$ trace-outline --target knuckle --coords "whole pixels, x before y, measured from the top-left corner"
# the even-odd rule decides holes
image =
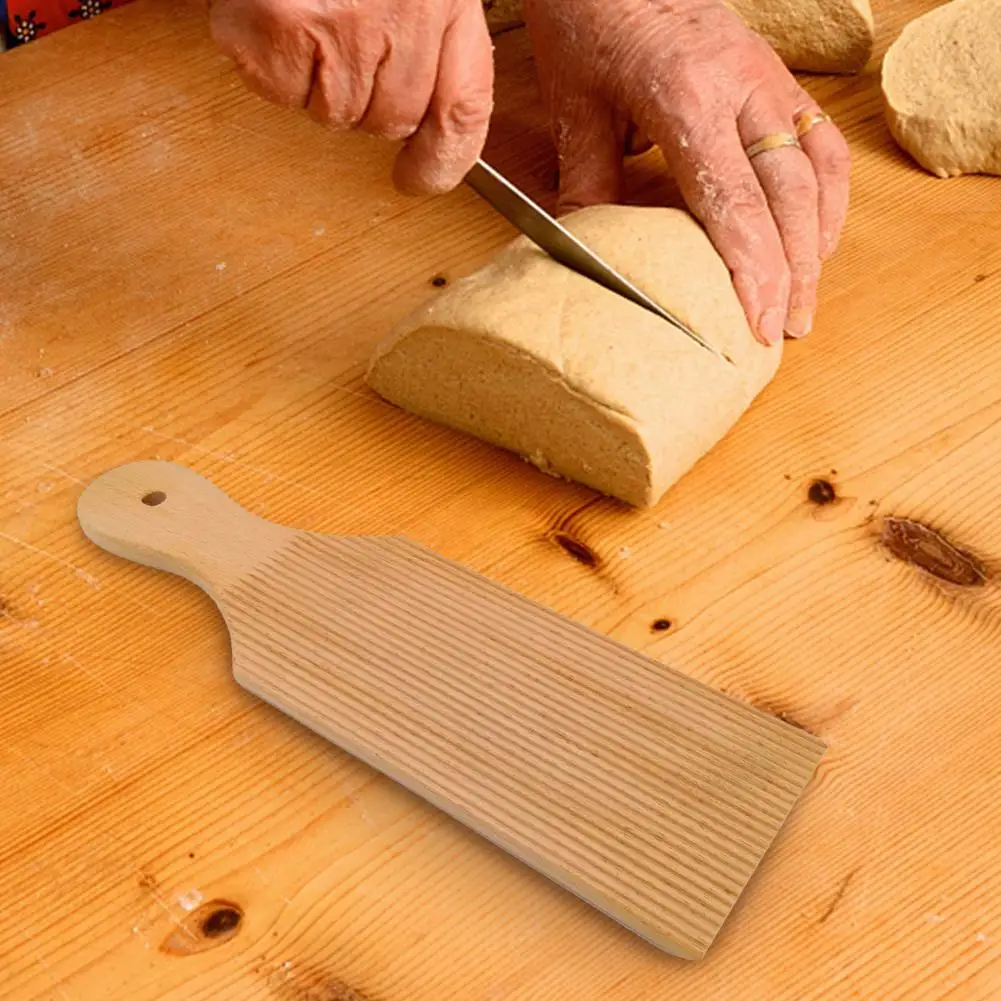
[[[463,96],[449,103],[441,112],[441,127],[444,132],[464,134],[479,133],[485,130],[489,124],[492,111],[492,97],[488,92]]]
[[[720,248],[726,258],[757,275],[770,272],[773,268],[785,266],[780,242],[764,195],[754,176],[726,179],[722,179],[703,169],[696,173],[694,190],[688,200],[693,213],[709,228],[718,234],[722,244]]]
[[[361,123],[371,99],[372,94],[364,78],[342,72],[335,66],[321,64],[314,80],[311,108],[323,123],[335,129],[353,129]]]
[[[687,59],[663,72],[653,72],[649,74],[638,74],[634,82],[637,105],[645,106],[654,114],[676,116],[693,126],[697,123],[705,123],[715,108],[723,102],[717,90],[716,81],[707,82],[703,66],[693,65]]]
[[[248,86],[273,100],[284,103],[288,88],[274,68],[276,61],[271,50],[277,46],[279,40],[282,53],[294,55],[311,49],[303,44],[302,22],[298,10],[301,0],[290,0],[289,4],[278,0],[251,0],[246,5],[218,0],[209,9],[209,22],[210,34],[222,52],[234,62]]]
[[[798,113],[810,111],[812,109],[819,109],[819,106],[813,96],[801,86],[794,76],[788,83],[788,87],[786,88],[788,101],[792,108]]]
[[[718,159],[721,154],[720,125],[725,116],[721,109],[714,105],[684,105],[684,110],[678,117],[678,121],[683,130],[682,134],[686,136],[691,154],[706,159]]]
[[[755,169],[773,199],[786,206],[791,205],[801,207],[802,211],[816,211],[818,183],[815,169],[811,161],[805,154],[789,150],[776,150],[762,155],[755,163]]]
[[[850,174],[852,161],[851,153],[848,145],[841,133],[837,132],[829,143],[825,143],[817,152],[815,160],[819,172],[840,177],[846,177]]]
[[[808,158],[801,153],[794,157],[784,157],[776,164],[777,186],[783,199],[807,207],[810,202],[815,204],[818,187],[815,172]]]
[[[681,58],[675,64],[671,66],[666,77],[668,92],[687,103],[694,101],[701,103],[700,96],[706,94],[706,81],[704,72],[691,59]]]
[[[262,25],[286,29],[299,26],[302,22],[302,17],[305,6],[304,0],[253,0],[253,8],[256,19]]]
[[[729,172],[721,169],[720,165],[725,164],[728,158],[725,142],[721,141],[720,116],[718,109],[714,108],[693,117],[690,113],[665,112],[658,116],[658,121],[648,131],[655,134],[660,133],[662,151],[674,170],[680,174],[691,175],[694,179],[693,188],[717,187],[713,180],[720,175]]]
[[[744,217],[760,217],[767,213],[767,204],[763,193],[760,187],[753,178],[745,177],[719,185],[717,198],[730,214],[738,214]]]

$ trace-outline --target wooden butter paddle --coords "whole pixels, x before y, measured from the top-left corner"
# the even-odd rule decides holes
[[[826,750],[822,740],[711,689],[402,538],[326,536],[287,528],[252,515],[191,470],[167,462],[145,461],[119,467],[94,480],[79,499],[78,516],[86,536],[110,553],[194,580],[216,601],[230,631],[234,677],[243,687],[395,780],[663,950],[686,959],[702,958]]]

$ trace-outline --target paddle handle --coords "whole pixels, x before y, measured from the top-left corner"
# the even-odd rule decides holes
[[[169,462],[151,460],[122,465],[101,475],[84,490],[77,504],[77,517],[86,536],[99,547],[131,561],[186,577],[213,595],[219,593],[240,580],[287,542],[291,530],[260,518],[241,507],[217,487],[188,468]]]

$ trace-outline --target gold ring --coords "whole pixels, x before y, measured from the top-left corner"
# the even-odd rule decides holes
[[[751,159],[765,152],[786,147],[792,147],[801,148],[798,138],[790,133],[781,132],[768,135],[746,147],[745,152],[748,158]]]
[[[796,135],[801,138],[807,134],[815,125],[825,122],[833,121],[829,115],[821,111],[817,112],[805,110],[795,116]]]

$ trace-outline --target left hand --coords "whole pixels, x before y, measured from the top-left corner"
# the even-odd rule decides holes
[[[560,210],[620,200],[626,136],[633,124],[659,146],[690,210],[702,223],[729,268],[755,337],[765,343],[810,332],[821,263],[836,247],[848,204],[850,158],[845,140],[829,120],[815,124],[801,139],[802,148],[772,149],[749,160],[745,148],[769,134],[795,133],[798,114],[820,112],[814,100],[799,86],[771,48],[718,0],[526,0],[526,16],[560,161]]]

